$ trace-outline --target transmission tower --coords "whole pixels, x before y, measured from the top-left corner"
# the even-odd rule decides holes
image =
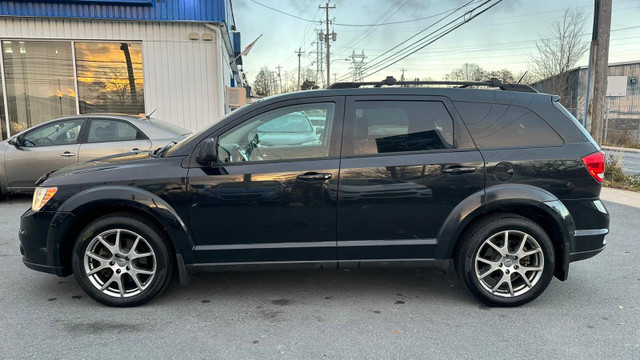
[[[361,51],[361,54],[356,54],[354,49],[351,56],[350,55],[351,64],[349,68],[352,70],[353,76],[353,82],[362,82],[364,75],[364,67],[365,63],[364,60],[366,57],[364,51]]]

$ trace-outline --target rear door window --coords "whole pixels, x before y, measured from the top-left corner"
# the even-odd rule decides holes
[[[478,148],[511,148],[530,147],[559,146],[564,143],[561,137],[541,118],[533,112],[525,108],[518,106],[498,104],[463,102],[454,102],[455,105]]]
[[[353,155],[367,155],[448,149],[453,148],[453,120],[442,103],[429,101],[356,101],[355,116],[351,119]]]

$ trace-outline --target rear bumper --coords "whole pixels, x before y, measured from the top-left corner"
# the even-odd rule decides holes
[[[563,201],[569,210],[576,225],[576,228],[570,248],[570,262],[591,258],[603,251],[606,245],[606,236],[609,232],[610,216],[604,204],[598,199],[585,199],[581,200]]]

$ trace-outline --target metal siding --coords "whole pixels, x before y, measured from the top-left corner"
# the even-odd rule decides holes
[[[221,32],[197,23],[175,23],[108,21],[87,21],[64,19],[46,19],[0,18],[0,37],[10,39],[46,39],[67,40],[142,41],[145,108],[147,112],[156,110],[155,116],[191,130],[196,131],[218,120],[224,112],[220,104],[224,97],[224,79],[220,77],[221,63],[218,59],[226,51],[221,43]],[[214,32],[214,41],[188,41],[189,32]]]
[[[180,21],[225,22],[230,28],[232,24],[232,16],[227,16],[228,0],[156,0],[155,4],[150,5],[100,4],[75,4],[63,2],[54,3],[42,1],[40,2],[0,1],[0,16],[39,17],[107,19],[118,20]]]

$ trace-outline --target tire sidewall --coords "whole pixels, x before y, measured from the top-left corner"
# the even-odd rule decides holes
[[[100,303],[111,306],[122,307],[138,306],[151,300],[162,292],[170,279],[172,262],[167,246],[157,230],[150,225],[140,219],[122,216],[107,216],[96,220],[87,226],[79,235],[74,246],[72,258],[72,264],[74,275],[78,283],[89,296]],[[84,269],[84,255],[87,248],[95,236],[107,230],[116,228],[130,230],[142,236],[152,248],[156,257],[156,272],[150,286],[135,296],[124,298],[117,298],[104,294],[91,283]]]
[[[529,220],[521,217],[505,217],[492,222],[489,222],[482,226],[469,237],[467,245],[464,251],[460,275],[470,291],[483,302],[493,306],[518,306],[531,301],[538,297],[546,288],[552,279],[555,267],[555,258],[553,245],[549,237],[546,233],[540,226]],[[507,230],[515,230],[524,232],[533,237],[541,247],[544,259],[544,267],[542,275],[538,282],[528,291],[524,294],[515,297],[509,298],[497,296],[490,293],[482,287],[475,273],[474,257],[485,240],[498,233]]]

